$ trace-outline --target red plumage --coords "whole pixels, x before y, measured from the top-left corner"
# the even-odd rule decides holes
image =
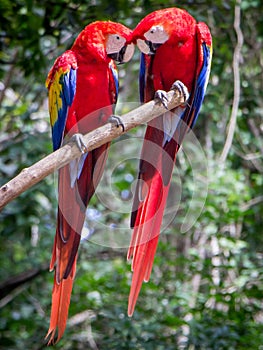
[[[79,35],[71,49],[62,54],[56,61],[48,76],[46,84],[49,90],[49,106],[54,150],[61,146],[62,141],[71,137],[76,133],[84,134],[99,127],[107,122],[110,115],[114,114],[114,106],[117,100],[118,88],[116,67],[111,57],[115,58],[120,62],[125,62],[132,57],[133,49],[133,44],[129,45],[131,31],[121,24],[110,22],[94,22],[86,27]],[[63,335],[66,325],[71,294],[76,268],[77,254],[87,206],[102,175],[107,157],[109,143],[85,154],[59,170],[58,201],[58,210],[57,227],[52,257],[49,270],[55,269],[54,286],[52,294],[52,306],[49,331],[47,335],[49,345],[59,340]]]
[[[128,253],[128,259],[132,259],[132,269],[133,273],[132,282],[129,298],[128,315],[132,316],[143,281],[149,280],[160,233],[163,215],[169,190],[174,163],[183,138],[188,129],[192,127],[198,115],[203,99],[209,75],[211,59],[211,37],[208,27],[203,23],[197,23],[193,17],[185,11],[177,8],[170,8],[153,12],[144,18],[137,26],[133,32],[133,39],[143,53],[141,62],[140,85],[141,98],[142,102],[146,102],[154,98],[155,90],[169,91],[175,81],[181,81],[187,88],[190,94],[187,104],[168,112],[152,121],[148,124],[142,149],[137,188],[135,194],[131,219],[131,225],[134,229]]]

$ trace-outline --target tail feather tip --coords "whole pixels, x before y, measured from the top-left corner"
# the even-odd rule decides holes
[[[47,340],[47,346],[52,346],[58,343],[60,339],[61,339],[64,332],[58,329],[58,331],[57,332],[57,328],[50,328],[48,331],[47,335],[45,336],[45,340]]]
[[[56,342],[55,339],[56,329],[49,329],[48,332],[45,337],[45,340],[47,340],[47,346],[50,346],[56,344],[57,340]]]

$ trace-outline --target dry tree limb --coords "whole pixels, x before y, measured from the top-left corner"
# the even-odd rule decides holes
[[[69,163],[72,159],[79,157],[81,153],[78,148],[74,143],[69,143],[39,161],[31,166],[22,170],[18,175],[0,188],[0,210],[11,201],[50,174]],[[84,140],[87,150],[90,151],[110,141],[133,128],[139,125],[150,121],[151,120],[167,111],[163,105],[153,100],[121,116],[124,123],[125,131],[109,123],[85,135]],[[169,110],[178,106],[184,103],[184,96],[177,90],[173,90],[168,93],[168,108]]]

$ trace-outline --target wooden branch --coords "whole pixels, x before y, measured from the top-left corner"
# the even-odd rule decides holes
[[[24,169],[14,178],[0,188],[0,210],[12,200],[56,170],[64,166],[74,159],[80,156],[81,154],[75,143],[69,143],[46,157],[29,167]],[[110,141],[133,128],[139,125],[150,121],[151,120],[167,111],[162,104],[153,100],[121,116],[124,123],[125,131],[123,131],[121,127],[116,127],[110,123],[96,129],[84,136],[84,139],[86,146],[88,152]],[[168,92],[168,110],[172,109],[184,103],[184,96],[177,90]]]

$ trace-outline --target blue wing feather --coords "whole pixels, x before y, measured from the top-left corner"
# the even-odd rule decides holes
[[[179,122],[178,127],[185,131],[186,124],[189,128],[193,128],[197,120],[202,104],[204,98],[209,77],[210,73],[211,62],[212,56],[211,48],[204,43],[202,43],[203,55],[203,64],[199,74],[196,80],[195,86],[191,94],[189,99],[189,103],[184,112],[182,113],[181,118],[183,120],[183,124]],[[182,137],[183,139],[184,131],[182,133]]]
[[[142,104],[145,100],[145,88],[146,82],[145,84],[146,78],[146,67],[145,58],[145,54],[142,53],[141,55],[140,64],[139,81],[139,85],[140,101]]]
[[[48,75],[46,82],[46,86],[48,90],[49,108],[50,120],[52,131],[52,139],[54,152],[61,146],[64,135],[65,127],[69,108],[72,104],[76,93],[77,71],[77,59],[75,53],[69,49],[59,57],[56,60]]]
[[[57,150],[61,146],[64,134],[65,127],[68,113],[68,109],[72,104],[75,96],[76,90],[76,69],[71,68],[64,73],[60,68],[55,72],[54,79],[49,88],[49,102],[50,114],[52,130],[52,134],[53,150]]]
[[[194,116],[192,122],[190,126],[191,128],[194,126],[199,114],[201,107],[205,94],[208,81],[210,72],[211,60],[211,51],[209,47],[204,43],[202,44],[203,52],[203,65],[197,80],[194,96],[192,108],[194,109]]]
[[[70,106],[72,103],[75,95],[76,89],[76,70],[71,68],[69,72],[63,76],[63,94],[65,98],[65,103]]]
[[[110,71],[112,75],[113,79],[112,79],[114,84],[113,91],[114,89],[113,98],[113,103],[116,104],[118,98],[119,88],[118,72],[114,65],[112,64],[110,64],[109,67],[110,67]]]

